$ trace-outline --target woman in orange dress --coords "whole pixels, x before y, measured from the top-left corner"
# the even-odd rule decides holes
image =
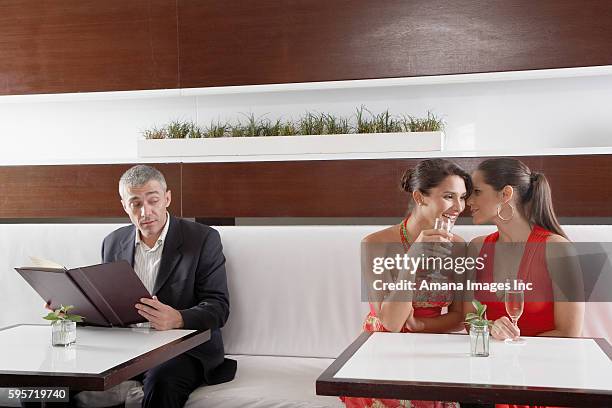
[[[497,158],[484,161],[472,175],[474,190],[467,203],[471,207],[474,224],[493,223],[498,230],[490,235],[475,238],[469,245],[468,255],[485,257],[484,268],[476,272],[476,281],[504,283],[506,279],[520,279],[533,284],[533,291],[525,291],[524,309],[516,328],[506,314],[503,292],[477,291],[473,296],[487,306],[487,318],[494,321],[490,331],[494,339],[503,340],[521,335],[530,336],[553,336],[576,337],[581,335],[584,313],[584,304],[580,302],[555,302],[558,289],[552,283],[551,274],[558,265],[551,256],[553,252],[557,257],[559,251],[571,251],[571,246],[555,215],[552,204],[550,187],[544,174],[533,172],[519,160],[507,158]],[[579,277],[579,266],[571,263],[571,252],[566,252],[563,257],[565,267],[576,268],[568,276]],[[469,302],[464,303],[464,313],[473,312],[475,307]],[[518,407],[518,405],[496,404],[497,408]],[[524,245],[512,245],[508,243],[527,243]]]
[[[465,207],[465,201],[471,191],[471,179],[465,171],[452,162],[441,159],[422,160],[414,169],[408,170],[402,178],[401,186],[403,190],[411,194],[409,215],[400,223],[367,236],[363,241],[364,247],[381,245],[396,244],[410,254],[410,249],[414,243],[441,243],[434,255],[449,255],[451,243],[464,244],[464,240],[457,236],[444,231],[433,229],[435,219],[443,217],[453,224]],[[399,332],[406,333],[416,332],[439,333],[461,330],[463,327],[462,300],[453,299],[453,293],[443,291],[420,293],[417,300],[406,301],[402,294],[386,291],[370,297],[370,311],[365,320],[363,327],[365,331]],[[424,408],[458,408],[458,403],[454,402],[396,400],[371,398],[341,397],[347,408],[392,408],[401,407]],[[465,245],[454,245],[455,249],[465,250]],[[448,308],[448,312],[442,315],[442,308]],[[418,271],[416,279],[420,279],[422,271]],[[398,277],[386,277],[396,282]]]

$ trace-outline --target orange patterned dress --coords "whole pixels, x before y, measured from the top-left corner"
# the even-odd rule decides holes
[[[340,397],[347,408],[459,408],[459,404],[455,402],[429,401],[405,400],[368,398],[358,397]],[[414,317],[436,317],[440,316],[443,307],[448,307],[452,302],[448,301],[441,301],[427,302],[423,301],[413,302],[414,312]],[[370,311],[365,320],[363,326],[364,330],[370,332],[388,332],[376,314],[372,305],[370,303]],[[401,332],[404,333],[411,333],[405,326]]]
[[[355,397],[340,397],[347,408],[459,408],[459,403],[455,402],[429,401],[386,399]],[[452,302],[453,296],[452,292],[435,291],[429,292],[420,291],[415,294],[415,300],[412,302],[414,310],[414,316],[422,318],[431,318],[441,316],[443,308],[448,307]],[[376,314],[374,306],[370,303],[370,311],[366,317],[363,326],[363,330],[369,332],[388,332]],[[418,277],[423,274],[417,273],[417,286],[418,288],[420,279],[427,279],[424,277]],[[403,333],[410,333],[410,330],[404,326],[401,331]],[[405,249],[408,250],[408,245],[405,245]],[[406,241],[402,238],[402,242]]]

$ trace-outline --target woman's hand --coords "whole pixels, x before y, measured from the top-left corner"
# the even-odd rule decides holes
[[[512,339],[516,338],[520,336],[520,331],[517,326],[516,328],[507,316],[503,316],[496,320],[491,328],[491,334],[495,339],[499,340]]]
[[[435,229],[430,229],[426,230],[422,230],[414,242],[420,242],[441,243],[450,243],[453,238],[453,234],[449,232],[443,230]]]
[[[419,332],[425,329],[425,324],[419,319],[414,316],[414,309],[412,309],[410,313],[408,318],[405,323],[405,327],[411,332]]]
[[[414,246],[416,250],[421,252],[427,256],[444,258],[450,256],[451,253],[453,234],[443,230],[430,229],[428,230],[422,230],[418,237],[416,238]]]

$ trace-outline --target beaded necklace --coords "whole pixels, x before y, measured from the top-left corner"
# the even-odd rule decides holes
[[[407,222],[409,218],[409,216],[404,219],[400,225],[400,231],[401,241],[405,251],[408,251],[410,247],[410,239],[407,228]]]

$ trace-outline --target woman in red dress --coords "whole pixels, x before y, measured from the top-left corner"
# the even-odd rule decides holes
[[[484,291],[475,292],[473,296],[487,306],[487,318],[494,321],[490,331],[494,339],[503,340],[520,336],[553,336],[576,337],[581,335],[584,313],[584,304],[579,302],[554,302],[558,289],[552,285],[550,274],[557,265],[551,258],[551,252],[571,250],[566,236],[557,220],[552,206],[551,191],[546,177],[541,173],[533,172],[521,161],[508,158],[496,158],[483,161],[472,175],[474,190],[467,203],[471,208],[474,224],[493,223],[498,229],[492,234],[475,238],[469,245],[468,256],[483,256],[486,260],[484,268],[476,272],[476,281],[504,283],[506,279],[518,279],[533,283],[533,292],[526,291],[523,313],[516,328],[507,316],[502,291],[495,293]],[[464,313],[473,312],[475,307],[469,302],[464,302]],[[519,407],[515,405],[497,404],[496,407]],[[568,252],[566,259],[573,259]],[[547,245],[560,242],[562,245]],[[527,243],[515,245],[509,243]]]
[[[409,255],[414,243],[439,243],[443,246],[451,243],[464,244],[464,240],[457,236],[444,231],[433,229],[435,219],[443,217],[453,224],[465,207],[465,201],[471,191],[471,179],[465,171],[452,162],[441,159],[422,160],[414,169],[408,170],[404,175],[401,183],[402,189],[411,195],[409,215],[400,223],[367,236],[363,241],[364,248],[382,247],[394,244]],[[401,332],[405,333],[418,332],[441,333],[461,330],[463,326],[462,299],[453,299],[453,293],[441,291],[420,293],[411,301],[407,301],[404,294],[392,290],[370,295],[370,312],[366,317],[363,327],[365,331]],[[424,408],[458,408],[457,402],[400,400],[369,398],[341,397],[347,408],[390,408],[401,407]],[[398,276],[386,276],[385,281],[398,281]],[[465,245],[453,245],[458,249],[465,255]],[[442,315],[442,308],[448,308],[448,312]],[[450,251],[437,246],[437,251]],[[417,282],[421,271],[417,271]],[[364,263],[368,263],[366,254]]]

